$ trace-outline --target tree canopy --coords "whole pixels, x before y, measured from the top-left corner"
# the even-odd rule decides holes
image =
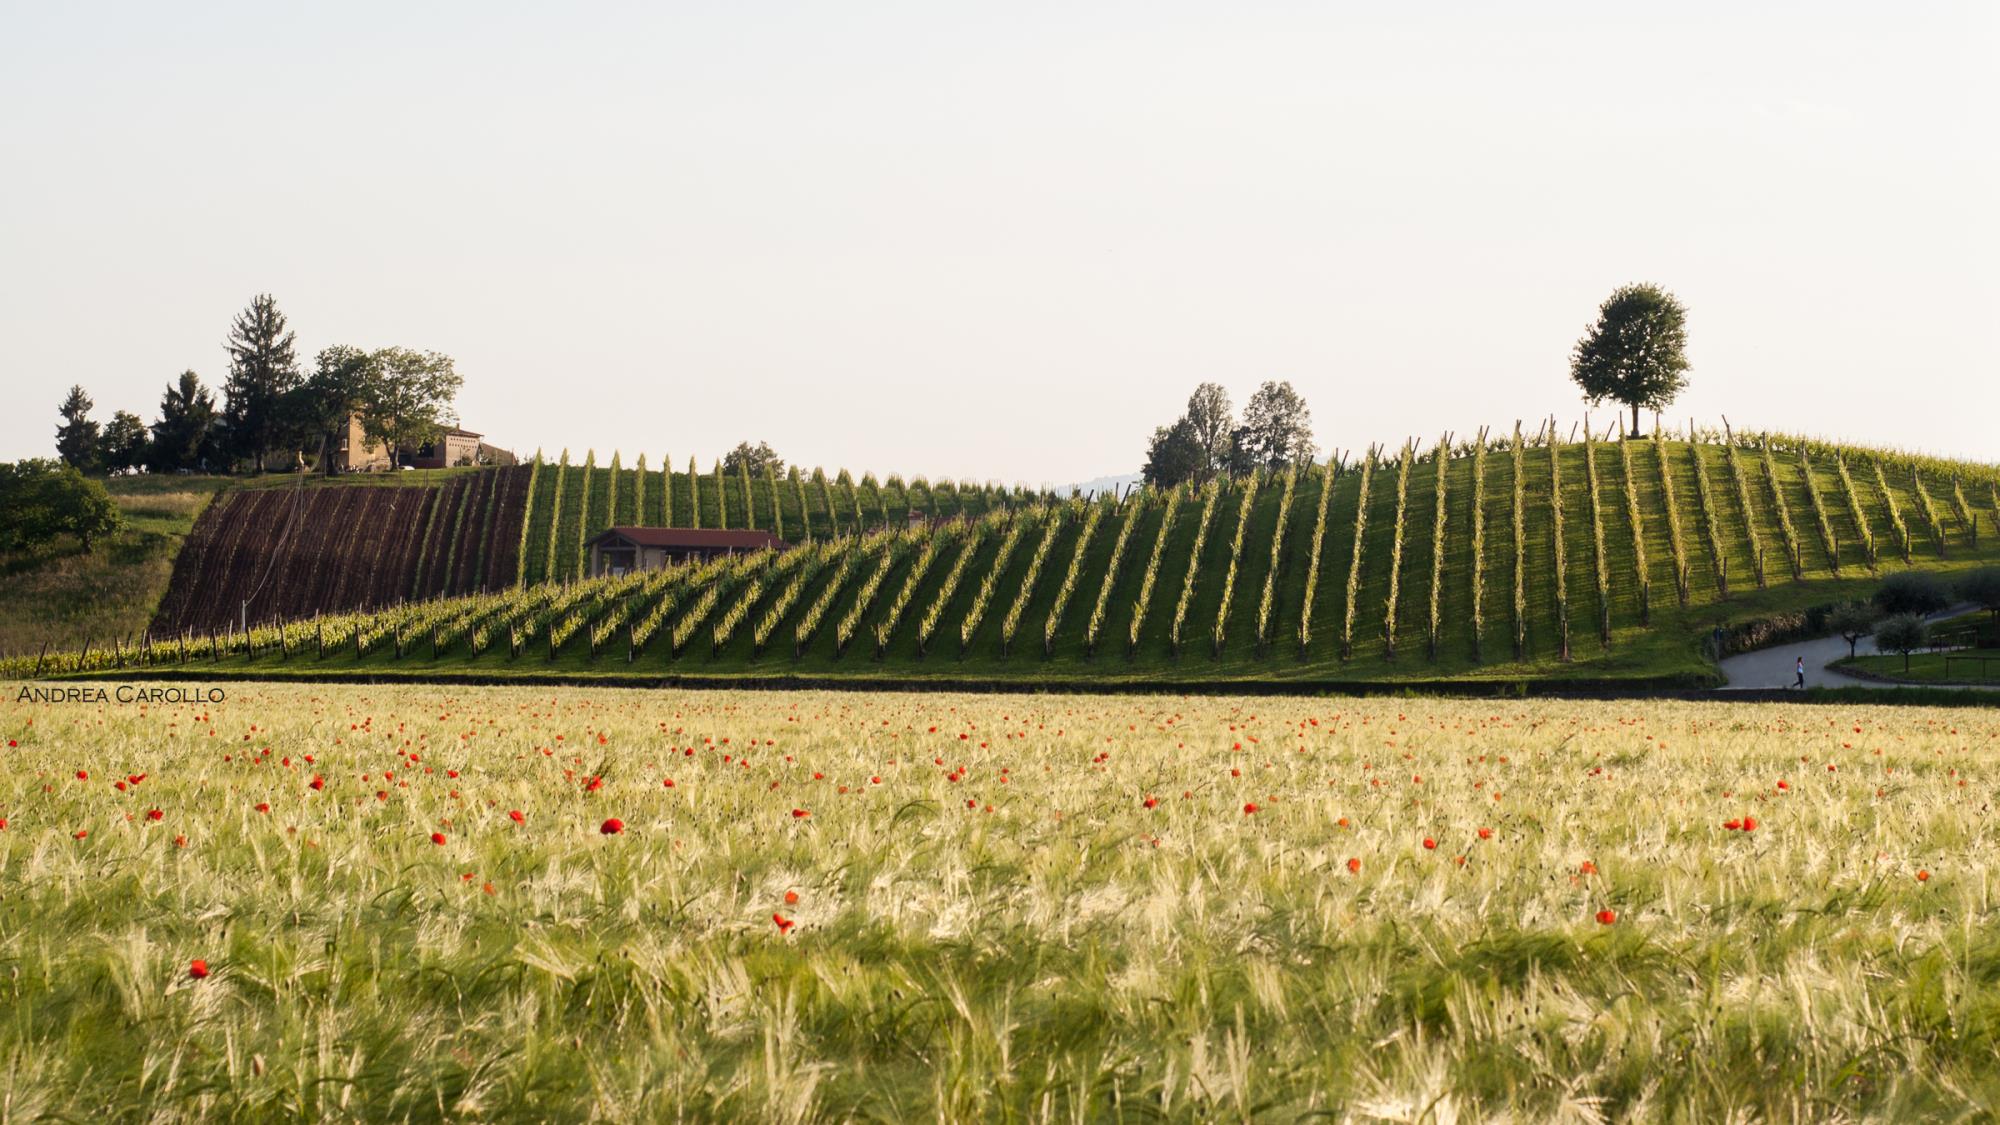
[[[99,467],[100,451],[100,433],[98,424],[87,417],[95,404],[80,385],[73,385],[58,409],[62,422],[56,432],[56,447],[62,462],[82,472],[93,472]]]
[[[151,472],[170,472],[205,468],[216,455],[216,432],[217,412],[214,394],[204,386],[196,372],[189,370],[184,372],[167,389],[161,401],[159,418],[153,424],[147,466]]]
[[[1686,310],[1673,295],[1652,283],[1618,287],[1600,307],[1598,318],[1574,347],[1571,359],[1572,377],[1592,406],[1609,399],[1628,406],[1632,412],[1632,433],[1640,432],[1640,409],[1663,410],[1686,385]]]
[[[767,442],[760,442],[753,446],[744,440],[722,458],[722,467],[729,472],[747,472],[756,477],[761,477],[767,472],[773,475],[779,475],[785,472],[786,463]]]
[[[252,461],[255,468],[262,469],[272,452],[288,444],[296,437],[296,429],[285,407],[301,380],[295,353],[295,335],[270,294],[259,294],[234,320],[225,344],[230,356],[230,371],[224,387],[225,452],[233,459]]]
[[[75,536],[87,553],[98,539],[122,526],[121,513],[100,482],[86,478],[75,466],[44,459],[31,459],[9,464],[0,462],[0,510],[9,514],[0,524],[0,551],[17,551],[38,548],[65,534]]]

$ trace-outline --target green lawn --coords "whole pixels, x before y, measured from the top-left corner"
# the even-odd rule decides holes
[[[1904,656],[1893,654],[1870,655],[1838,662],[1836,667],[1883,679],[1924,683],[2000,684],[2000,647],[1943,652],[1910,654],[1906,663]]]

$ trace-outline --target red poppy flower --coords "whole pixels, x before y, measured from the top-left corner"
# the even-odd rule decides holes
[[[430,839],[433,844],[441,846],[447,842],[445,834],[435,832],[431,834]]]
[[[774,913],[772,916],[773,923],[778,927],[781,933],[787,932],[796,924],[794,920],[783,917],[782,914]]]
[[[1350,858],[1347,862],[1347,868],[1351,874],[1358,874],[1362,866],[1361,861],[1358,857]]]
[[[519,810],[510,810],[508,815],[512,821],[518,824],[525,824],[525,815]]]
[[[663,788],[675,788],[675,782],[671,777],[663,779]]]
[[[796,819],[801,819],[811,816],[809,810],[798,808],[791,809],[791,816]]]
[[[1253,802],[1244,804],[1242,809],[1243,813],[1247,815],[1254,814],[1259,811],[1259,806]]]
[[[209,968],[205,959],[193,959],[190,964],[188,972],[190,977],[197,980],[205,978],[209,975]]]
[[[606,835],[618,834],[623,831],[624,827],[623,821],[615,817],[604,820],[600,827],[600,833]]]
[[[1921,869],[1917,872],[1916,877],[1919,882],[1927,882],[1931,876],[1929,871]]]
[[[1754,817],[1749,816],[1745,816],[1742,821],[1741,830],[1748,832],[1756,830],[1758,823]]]
[[[1723,822],[1722,827],[1726,830],[1739,830],[1742,826],[1742,821],[1739,819],[1731,819]]]
[[[81,770],[76,771],[76,778],[79,780],[88,780],[88,771],[79,769]]]
[[[1494,830],[1488,827],[1481,827],[1477,833],[1478,837],[1483,840],[1491,839]]]
[[[310,788],[316,791],[324,790],[324,781],[321,776],[315,775],[308,784]]]
[[[268,814],[270,810],[270,806],[268,802],[260,802],[255,807],[256,811],[262,814]]]
[[[148,811],[146,815],[149,820],[155,821],[159,821],[163,819],[163,812],[159,809],[155,808]]]
[[[1586,860],[1580,865],[1579,874],[1587,876],[1597,874],[1598,870],[1593,862]]]
[[[1436,841],[1432,838],[1427,837],[1422,840],[1422,846],[1427,850],[1434,850],[1437,846]]]
[[[1617,916],[1614,911],[1607,909],[1603,909],[1596,913],[1596,919],[1600,924],[1607,925],[1611,925],[1617,920]]]
[[[788,890],[784,896],[784,900],[787,905],[795,905],[799,900],[799,896],[796,891]]]

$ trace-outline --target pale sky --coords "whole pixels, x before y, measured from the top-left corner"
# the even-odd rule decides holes
[[[228,321],[257,292],[275,293],[306,357],[331,343],[440,349],[458,360],[463,422],[503,447],[710,459],[747,437],[808,465],[1043,484],[1136,470],[1152,427],[1172,420],[1197,381],[1221,381],[1240,404],[1261,380],[1287,378],[1309,399],[1322,449],[1581,412],[1566,353],[1614,285],[1649,279],[1690,307],[1692,386],[1669,417],[1802,431],[2000,461],[2000,20],[1992,3],[1368,4],[1127,3],[502,5],[0,3],[0,458],[52,454],[56,405],[71,382],[151,422],[166,384],[187,367],[220,386]]]

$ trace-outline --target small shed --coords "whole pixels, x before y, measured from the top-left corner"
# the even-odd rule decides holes
[[[783,551],[791,545],[766,531],[612,526],[588,541],[591,576],[620,575],[637,571],[650,571],[683,561],[698,561],[767,549]]]

